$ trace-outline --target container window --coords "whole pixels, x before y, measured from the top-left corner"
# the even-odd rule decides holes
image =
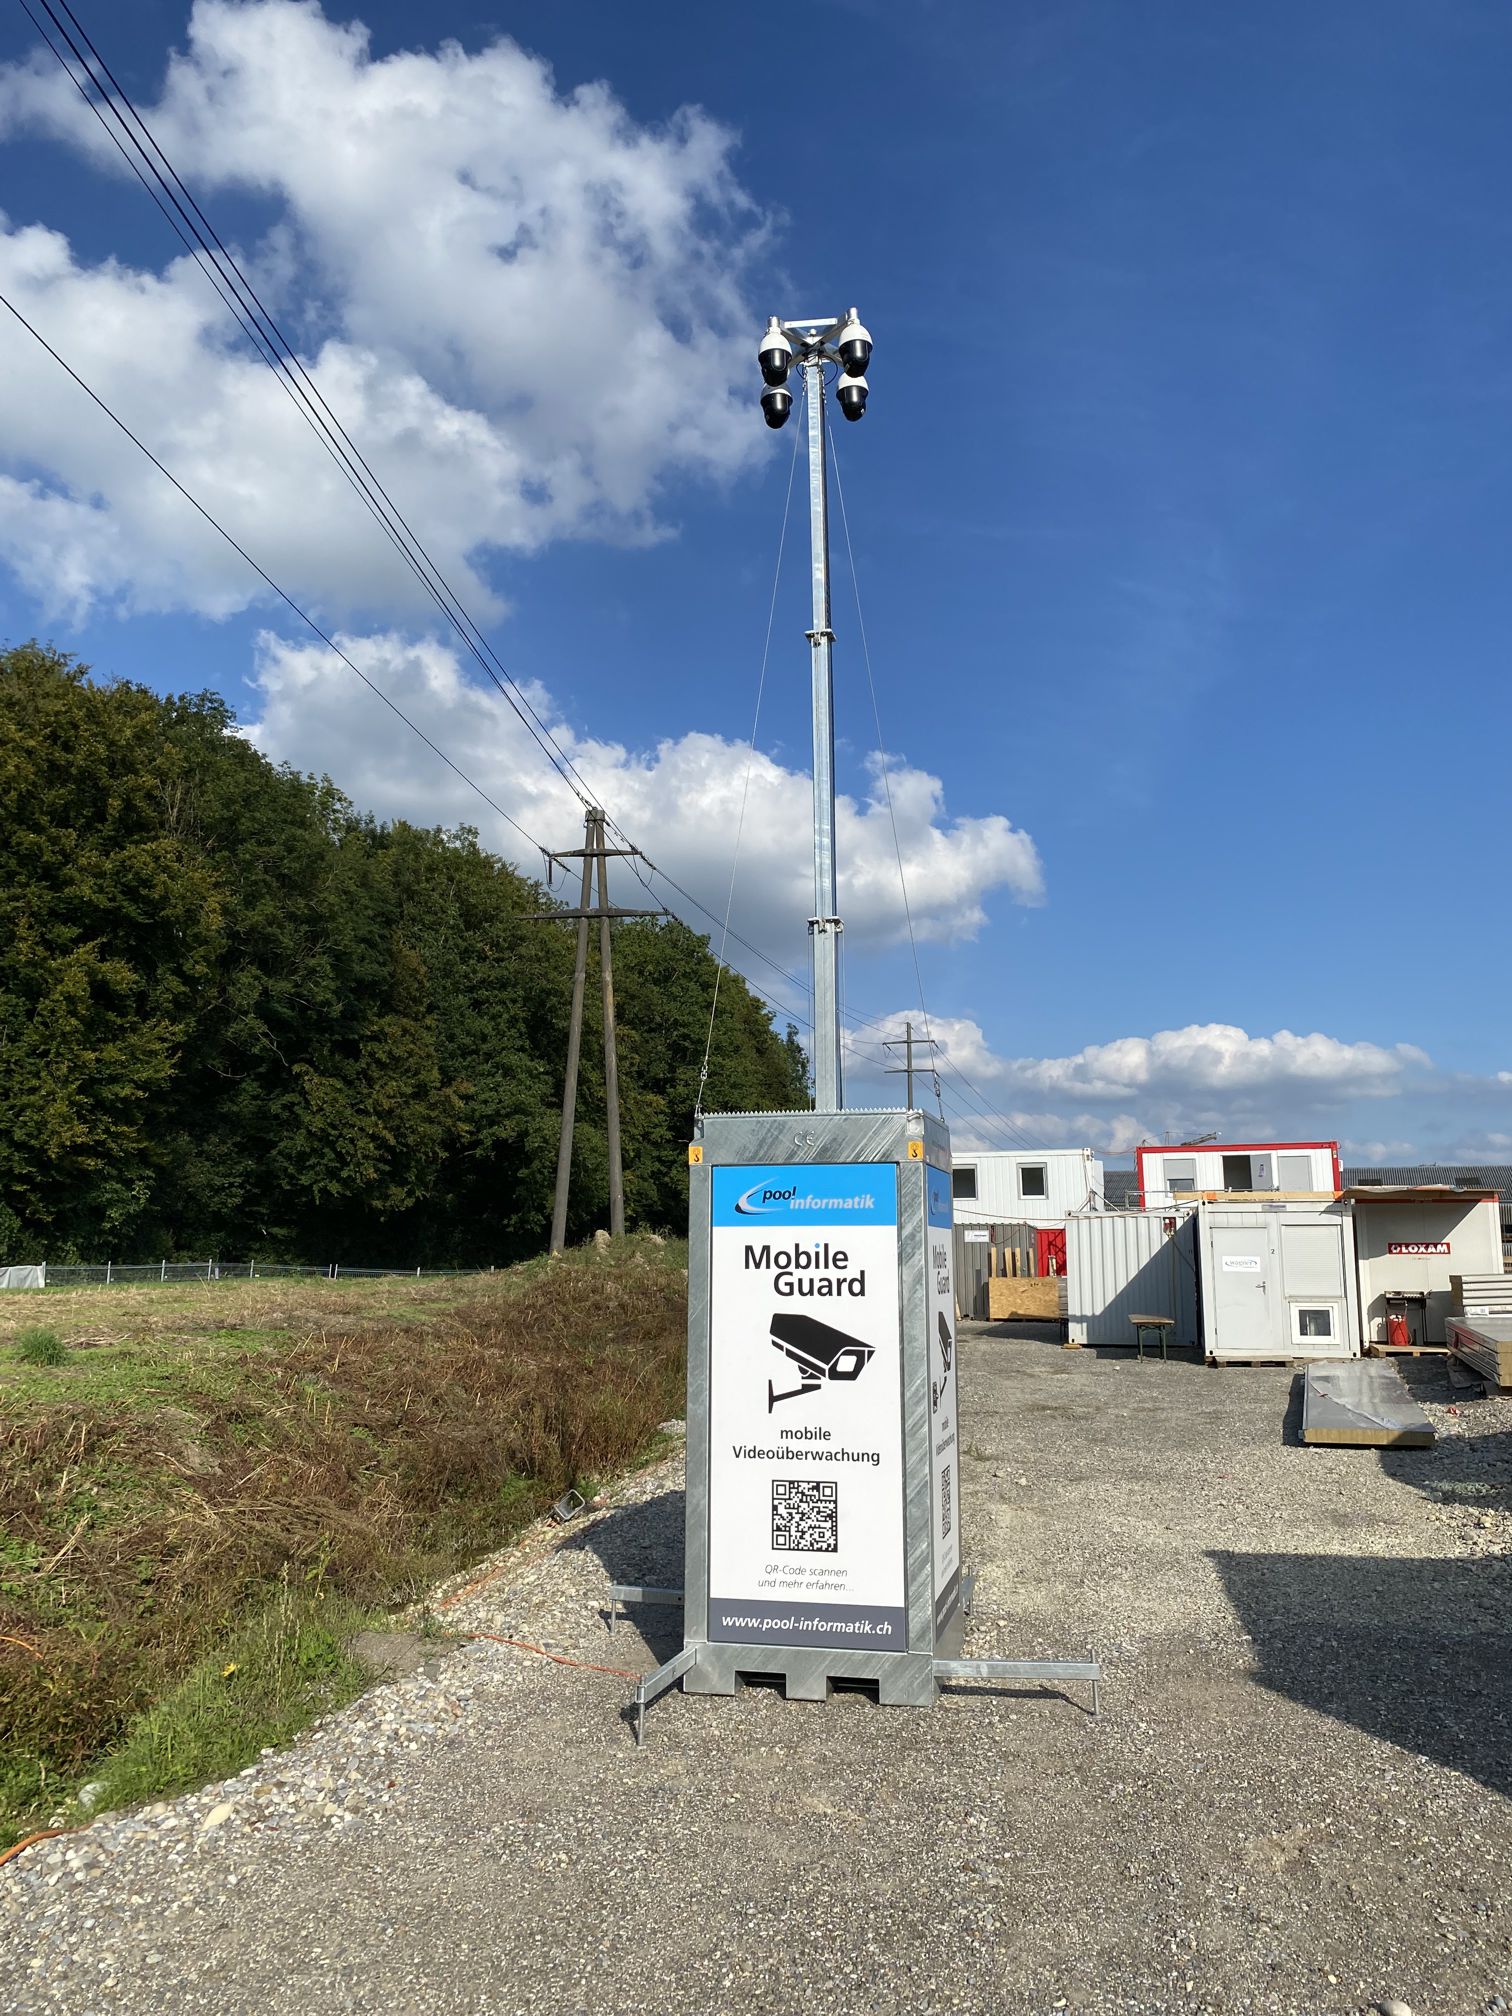
[[[1278,1177],[1277,1187],[1284,1192],[1307,1192],[1315,1189],[1311,1157],[1305,1154],[1279,1156],[1277,1161]]]
[[[965,1166],[952,1169],[952,1198],[974,1200],[978,1197],[977,1180],[977,1169],[973,1166]]]
[[[1021,1197],[1044,1198],[1047,1194],[1047,1172],[1046,1165],[1019,1165],[1019,1184]]]
[[[1166,1160],[1165,1167],[1167,1188],[1173,1192],[1181,1191],[1190,1192],[1196,1189],[1196,1163],[1194,1158]]]
[[[1329,1307],[1298,1307],[1295,1311],[1295,1336],[1300,1341],[1326,1341],[1334,1338],[1333,1310]]]
[[[1222,1156],[1223,1186],[1224,1190],[1249,1192],[1255,1188],[1251,1160],[1248,1155],[1226,1155]]]

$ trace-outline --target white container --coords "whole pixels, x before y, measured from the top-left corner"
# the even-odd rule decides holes
[[[1324,1206],[1202,1203],[1197,1210],[1197,1242],[1203,1306],[1204,1345],[1209,1362],[1348,1358],[1360,1356],[1360,1325],[1352,1207],[1342,1202]]]
[[[1074,1214],[1066,1220],[1067,1340],[1084,1346],[1133,1345],[1133,1315],[1169,1316],[1174,1325],[1168,1340],[1172,1347],[1195,1348],[1199,1340],[1195,1219],[1192,1213],[1121,1211]]]
[[[956,1225],[1020,1222],[1039,1227],[1059,1227],[1071,1214],[1102,1200],[1103,1164],[1090,1148],[1030,1150],[1020,1152],[964,1151],[954,1155],[952,1169],[953,1204]]]
[[[1143,1208],[1154,1209],[1205,1195],[1275,1192],[1291,1195],[1334,1197],[1342,1188],[1338,1143],[1334,1142],[1217,1143],[1137,1148],[1135,1155]]]

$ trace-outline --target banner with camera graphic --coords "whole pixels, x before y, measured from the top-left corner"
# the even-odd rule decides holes
[[[713,1170],[710,1333],[709,1636],[715,1640],[901,1650],[906,1644],[898,1263],[898,1175],[894,1163],[724,1166]]]

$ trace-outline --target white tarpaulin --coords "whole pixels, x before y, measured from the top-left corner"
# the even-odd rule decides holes
[[[46,1286],[46,1267],[44,1263],[35,1265],[20,1265],[0,1267],[0,1289],[40,1289]]]

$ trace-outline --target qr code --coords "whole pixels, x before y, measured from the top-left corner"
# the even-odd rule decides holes
[[[948,1536],[952,1529],[952,1470],[950,1465],[946,1465],[941,1468],[940,1479],[941,1517],[941,1538]]]
[[[836,1483],[816,1480],[778,1479],[772,1484],[772,1544],[774,1551],[821,1553],[838,1551],[838,1496]]]

